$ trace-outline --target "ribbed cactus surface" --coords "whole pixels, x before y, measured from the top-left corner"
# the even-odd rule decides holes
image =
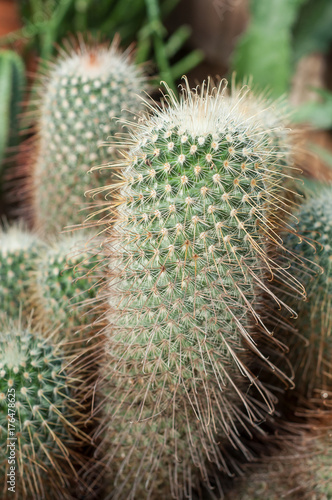
[[[141,101],[138,96],[145,84],[140,72],[131,61],[128,53],[121,53],[117,41],[110,45],[85,44],[81,42],[79,48],[63,50],[54,64],[50,67],[41,89],[38,110],[36,156],[32,170],[31,186],[34,212],[33,216],[37,227],[49,234],[66,226],[82,223],[89,213],[83,209],[85,201],[84,192],[98,185],[105,185],[108,174],[87,174],[92,166],[100,165],[111,158],[106,147],[100,147],[100,143],[106,140],[108,136],[121,130],[115,118],[126,117],[132,109],[138,110]]]

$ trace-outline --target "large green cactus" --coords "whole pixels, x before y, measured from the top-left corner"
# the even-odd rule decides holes
[[[144,87],[145,83],[140,71],[130,60],[128,51],[123,54],[119,51],[117,39],[110,45],[85,44],[81,41],[78,48],[73,49],[67,43],[67,50],[61,52],[59,58],[50,68],[40,91],[40,100],[38,112],[36,154],[32,167],[31,192],[35,225],[45,233],[49,234],[69,225],[81,224],[88,214],[81,210],[84,205],[84,192],[95,185],[104,185],[108,176],[97,174],[86,174],[93,165],[100,165],[110,158],[106,148],[99,145],[110,135],[121,130],[115,118],[127,117],[132,109],[138,110],[140,101],[138,95]]]
[[[75,425],[75,419],[79,419],[79,405],[74,398],[74,392],[78,379],[72,379],[63,368],[66,362],[60,347],[54,348],[51,343],[44,340],[38,332],[33,333],[29,327],[23,328],[19,325],[2,321],[0,344],[0,476],[16,483],[2,481],[4,498],[31,499],[51,498],[71,498],[67,490],[70,476],[75,477],[74,460],[75,449],[84,436]]]
[[[213,451],[203,446],[209,458],[225,468],[216,447],[216,434],[223,442],[228,440],[246,454],[236,427],[251,425],[257,416],[252,398],[247,396],[247,388],[253,383],[267,402],[270,394],[250,372],[250,357],[256,349],[254,339],[259,330],[264,336],[269,333],[255,308],[258,294],[263,291],[276,299],[266,285],[266,279],[274,274],[285,279],[289,278],[286,271],[278,267],[270,256],[269,249],[282,244],[277,234],[281,229],[280,211],[287,211],[285,182],[289,174],[285,166],[290,164],[290,147],[285,129],[271,130],[250,105],[245,106],[246,96],[238,93],[232,97],[223,96],[221,85],[212,91],[203,87],[201,94],[186,90],[179,100],[170,92],[165,104],[131,130],[131,150],[125,154],[121,181],[110,189],[116,198],[111,208],[115,215],[110,230],[110,238],[104,247],[109,259],[108,358],[110,385],[114,384],[121,398],[111,396],[105,421],[110,423],[110,415],[122,414],[125,408],[133,405],[141,436],[149,435],[147,419],[160,424],[165,416],[166,409],[182,401],[193,411]],[[113,464],[120,462],[130,439],[127,429],[128,423],[124,417],[118,422],[117,433],[123,437]],[[184,428],[189,442],[193,429],[181,425],[174,411],[173,426],[176,432],[180,426]],[[147,405],[147,398],[153,395],[155,403]],[[139,483],[138,478],[132,486],[131,496]],[[145,469],[149,469],[148,456],[145,456]],[[141,462],[133,459],[132,467]],[[186,480],[181,495],[185,496]],[[114,448],[110,439],[110,455]],[[111,392],[106,385],[106,397]],[[245,352],[249,359],[246,365]]]
[[[298,390],[306,396],[331,404],[332,390],[332,247],[332,191],[331,187],[324,188],[315,186],[315,192],[311,194],[295,214],[299,221],[297,231],[289,234],[285,241],[287,248],[293,253],[302,256],[307,265],[307,271],[300,276],[308,291],[308,300],[295,305],[299,311],[299,318],[296,325],[302,338],[304,337],[307,343],[305,347],[300,338],[292,346],[290,355],[296,369],[296,383]]]

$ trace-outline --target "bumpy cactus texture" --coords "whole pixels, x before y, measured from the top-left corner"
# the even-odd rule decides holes
[[[86,174],[92,166],[100,165],[110,158],[105,147],[100,147],[100,143],[106,140],[109,135],[121,130],[115,118],[129,116],[125,110],[138,109],[140,101],[138,95],[145,86],[140,72],[130,60],[130,54],[119,52],[117,40],[111,46],[91,44],[86,46],[82,41],[76,50],[68,46],[66,51],[62,51],[57,61],[51,66],[42,86],[39,109],[37,154],[33,169],[31,184],[35,225],[49,234],[69,225],[81,224],[89,214],[84,209],[84,192],[98,185],[105,185],[108,175],[96,174]]]
[[[216,89],[202,88],[201,94],[186,89],[178,101],[170,91],[166,103],[131,129],[131,149],[125,156],[121,181],[110,189],[114,197],[114,223],[109,227],[110,238],[104,247],[109,259],[108,359],[110,384],[117,386],[118,398],[110,390],[110,408],[106,418],[132,406],[141,439],[150,433],[146,426],[159,425],[167,408],[172,408],[172,427],[178,433],[178,413],[194,412],[209,443],[202,452],[222,468],[226,468],[217,450],[215,434],[246,452],[238,436],[236,425],[244,427],[257,418],[254,401],[245,396],[251,382],[268,402],[269,394],[251,374],[245,362],[243,352],[256,351],[253,340],[258,330],[264,335],[268,333],[255,308],[258,293],[268,290],[264,282],[272,271],[284,280],[288,279],[287,272],[277,267],[266,249],[276,244],[280,221],[277,215],[280,207],[287,212],[283,184],[290,173],[282,167],[290,162],[289,144],[282,136],[270,131],[249,106],[241,108],[246,94],[224,97],[222,84]],[[133,457],[138,444],[128,433],[128,423],[124,417],[117,428],[120,447],[113,463],[121,462],[122,450],[131,443]],[[144,466],[139,458],[132,463],[143,486],[146,477],[141,469],[149,470],[151,461],[146,454]],[[190,444],[193,428],[183,425],[187,437],[183,438]],[[190,478],[187,473],[181,495],[185,496]],[[133,497],[138,479],[131,485]],[[185,401],[181,411],[178,407],[179,401]]]
[[[299,219],[298,234],[289,234],[285,242],[289,250],[305,259],[308,271],[301,277],[308,291],[308,300],[297,305],[299,316],[296,326],[307,342],[306,347],[299,341],[293,347],[290,354],[296,370],[297,388],[307,396],[322,401],[326,404],[332,404],[332,245],[332,188],[318,188],[299,209],[295,215]],[[299,345],[302,353],[299,356]]]
[[[20,226],[11,226],[0,231],[0,294],[1,312],[8,314],[12,319],[19,318],[20,312],[24,312],[28,294],[28,290],[35,259],[40,252],[42,244],[37,237]]]
[[[94,299],[96,290],[92,278],[88,276],[88,272],[95,264],[94,257],[89,254],[88,242],[82,242],[83,233],[67,236],[63,236],[51,245],[46,246],[34,262],[30,281],[28,302],[34,311],[34,317],[38,324],[52,329],[61,324],[61,330],[68,336],[79,328],[91,322],[91,317],[88,313],[92,308],[89,299]]]
[[[8,459],[14,459],[16,475],[16,496],[9,491],[10,498],[40,499],[45,498],[68,498],[63,488],[68,480],[67,448],[71,446],[74,441],[69,431],[71,425],[74,429],[72,414],[75,403],[72,398],[73,381],[65,375],[64,366],[65,362],[60,349],[54,348],[40,336],[31,332],[29,328],[22,328],[17,325],[12,324],[1,327],[0,344],[0,468],[2,478],[11,471]],[[6,446],[10,437],[11,450]],[[4,488],[7,492],[8,485],[4,483]]]
[[[257,464],[256,469],[250,469],[250,474],[245,477],[226,499],[249,500],[278,500],[285,498],[292,500],[328,500],[332,498],[332,433],[316,438],[307,436],[298,445],[298,449],[291,450],[287,449],[275,457],[266,459],[264,464]]]

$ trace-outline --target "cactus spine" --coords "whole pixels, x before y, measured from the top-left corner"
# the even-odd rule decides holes
[[[45,233],[51,234],[68,226],[82,223],[88,214],[81,210],[84,199],[84,193],[93,186],[106,184],[106,175],[86,174],[92,166],[102,164],[110,158],[107,149],[99,146],[108,136],[120,130],[115,118],[126,117],[129,113],[123,110],[138,109],[140,100],[137,95],[144,87],[145,83],[140,71],[131,63],[128,51],[122,55],[118,48],[118,43],[116,39],[110,46],[93,44],[87,45],[80,40],[79,48],[72,48],[67,42],[67,50],[62,51],[59,58],[51,67],[43,82],[39,108],[37,152],[32,171],[31,185],[35,225]]]
[[[163,419],[171,418],[174,433],[183,428],[189,444],[193,431],[190,425],[181,425],[178,415],[193,411],[209,444],[201,454],[205,453],[222,468],[226,467],[215,444],[217,435],[246,452],[238,436],[237,426],[245,426],[256,418],[255,405],[244,394],[251,382],[267,400],[269,395],[252,376],[244,361],[243,351],[255,351],[253,338],[258,324],[265,334],[269,333],[254,308],[258,293],[266,288],[263,281],[271,270],[285,279],[287,273],[276,265],[268,254],[267,247],[277,241],[280,221],[275,215],[279,209],[287,210],[282,184],[287,176],[284,164],[290,163],[287,141],[265,128],[264,120],[241,108],[246,96],[237,94],[237,99],[225,97],[221,83],[217,89],[202,87],[201,95],[186,88],[179,101],[169,89],[166,103],[131,129],[131,150],[125,154],[121,181],[110,189],[116,198],[110,210],[115,213],[109,240],[105,245],[109,260],[108,361],[109,385],[104,392],[110,401],[105,419],[113,430],[110,418],[131,411],[130,421],[137,422],[141,439],[149,435],[150,421],[162,426]],[[143,485],[146,477],[141,470],[149,471],[151,463],[149,456],[145,454],[143,467],[141,460],[135,460],[135,446],[128,431],[128,419],[119,418],[117,432],[119,445],[118,454],[114,459],[114,446],[108,441],[115,465],[124,456],[132,456],[132,466]],[[176,498],[184,497],[191,472],[183,475],[184,484]],[[170,446],[160,462],[162,468],[172,452]],[[130,497],[134,498],[138,480],[131,487]],[[173,408],[172,417],[167,416],[167,408]],[[131,455],[123,450],[131,446]],[[116,397],[110,387],[115,387]]]

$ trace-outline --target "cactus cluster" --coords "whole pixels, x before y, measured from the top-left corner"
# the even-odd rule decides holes
[[[61,498],[67,498],[64,489],[68,480],[68,472],[74,473],[74,466],[70,464],[68,449],[73,445],[72,431],[76,433],[76,440],[79,435],[79,430],[75,428],[75,413],[80,407],[73,397],[76,381],[67,375],[64,366],[66,361],[59,347],[54,347],[37,332],[33,332],[30,327],[24,328],[19,324],[10,323],[2,325],[0,339],[0,461],[1,477],[13,477],[15,495],[9,498],[39,499],[44,498],[58,498],[62,494]],[[3,489],[8,492],[6,482]],[[52,488],[46,495],[47,487]]]
[[[145,86],[141,72],[130,60],[130,53],[120,53],[117,40],[110,45],[85,44],[81,41],[78,48],[72,48],[69,44],[44,78],[40,91],[39,116],[37,124],[38,132],[35,157],[31,170],[31,192],[34,224],[46,234],[55,233],[66,226],[83,223],[88,214],[84,209],[84,192],[98,185],[102,186],[109,181],[108,176],[99,173],[87,174],[91,167],[103,164],[111,158],[106,147],[99,147],[108,136],[121,130],[117,122],[117,118],[129,116],[130,110],[139,108],[140,101],[138,95]]]

